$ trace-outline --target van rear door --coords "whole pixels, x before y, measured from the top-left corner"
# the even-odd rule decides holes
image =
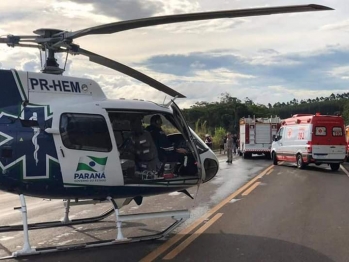
[[[346,153],[346,143],[344,129],[344,124],[342,119],[338,117],[322,116],[322,117],[313,122],[312,148],[312,157],[316,160],[326,162],[326,160],[333,161],[343,161],[345,157]]]

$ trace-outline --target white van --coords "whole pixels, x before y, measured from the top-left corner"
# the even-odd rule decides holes
[[[316,114],[317,115],[299,114],[282,121],[281,127],[275,137],[274,137],[271,149],[271,155],[273,160],[273,164],[277,165],[278,161],[296,162],[298,168],[303,168],[307,165],[313,163],[317,165],[324,164],[329,164],[332,170],[335,171],[339,169],[341,163],[345,161],[346,155],[346,143],[343,118],[339,116],[332,116]]]

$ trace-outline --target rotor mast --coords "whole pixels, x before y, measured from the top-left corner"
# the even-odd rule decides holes
[[[41,71],[44,73],[53,74],[62,75],[64,71],[64,69],[59,67],[59,63],[58,65],[57,60],[55,57],[55,52],[56,51],[48,49],[50,50],[46,50],[47,54],[46,61]]]
[[[62,49],[54,46],[57,42],[58,41],[52,41],[57,39],[53,36],[60,33],[64,31],[56,29],[39,29],[34,31],[34,33],[39,35],[43,40],[48,39],[52,40],[51,41],[43,41],[42,50],[45,51],[46,55],[46,60],[44,65],[41,71],[44,73],[51,74],[62,75],[65,70],[64,68],[60,68],[56,58],[55,59],[55,54],[58,52],[62,52]]]

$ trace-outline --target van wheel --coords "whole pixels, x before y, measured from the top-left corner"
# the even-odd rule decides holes
[[[269,153],[265,153],[265,158],[267,159],[271,159],[271,156],[270,151]]]
[[[297,154],[296,158],[297,162],[297,168],[302,169],[304,169],[305,165],[305,162],[304,164],[302,156],[301,154]]]
[[[272,152],[273,165],[277,165],[278,163],[277,156],[275,152]]]
[[[252,155],[250,153],[244,152],[243,154],[243,158],[246,159],[250,158]]]
[[[337,171],[339,169],[340,165],[339,163],[332,163],[331,162],[330,167],[332,171]]]

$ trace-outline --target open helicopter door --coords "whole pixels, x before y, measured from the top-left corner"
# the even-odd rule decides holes
[[[115,142],[111,137],[112,131],[111,125],[106,111],[94,103],[90,104],[86,104],[68,108],[66,107],[55,110],[52,123],[52,128],[46,129],[47,133],[53,133],[58,157],[60,163],[63,181],[65,187],[88,186],[115,186],[124,184],[119,156]]]
[[[177,127],[182,134],[185,139],[186,139],[195,159],[197,164],[198,174],[199,178],[203,181],[205,180],[205,172],[202,168],[202,165],[200,157],[195,143],[195,139],[187,124],[179,108],[173,100],[172,99],[171,107],[173,111],[174,120],[175,120],[178,127]]]

